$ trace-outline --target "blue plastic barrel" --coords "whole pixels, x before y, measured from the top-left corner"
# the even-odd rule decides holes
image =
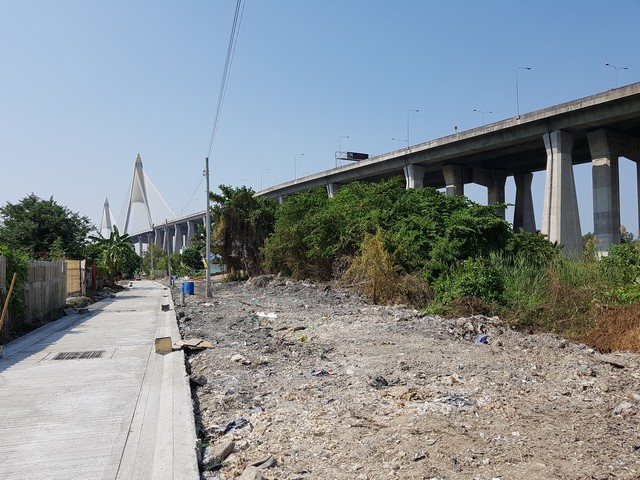
[[[191,295],[194,295],[194,282],[183,282],[181,288],[183,293]]]

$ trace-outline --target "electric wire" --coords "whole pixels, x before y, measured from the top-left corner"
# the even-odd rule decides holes
[[[241,22],[244,10],[244,4],[243,0],[237,0],[233,23],[230,35],[224,69],[219,91],[217,106],[212,129],[207,157],[211,156],[220,118],[222,107],[224,100],[228,79],[230,72]]]
[[[200,188],[204,180],[204,176],[200,176],[199,180],[193,188],[188,195],[186,200],[180,210],[178,215],[181,217],[185,214],[189,205],[193,200],[196,194],[200,193]]]

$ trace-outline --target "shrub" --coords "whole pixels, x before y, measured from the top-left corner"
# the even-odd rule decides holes
[[[473,297],[488,303],[500,302],[504,291],[504,283],[497,269],[481,259],[472,258],[461,262],[439,277],[433,284],[435,295],[435,308],[446,311],[447,307],[455,300],[465,297]]]
[[[394,264],[391,256],[386,250],[382,241],[383,233],[379,229],[376,235],[366,234],[361,246],[359,254],[355,256],[351,265],[343,275],[343,280],[354,285],[357,289],[375,303],[407,302],[416,306],[427,306],[432,296],[426,283],[418,277],[401,274],[403,270]]]

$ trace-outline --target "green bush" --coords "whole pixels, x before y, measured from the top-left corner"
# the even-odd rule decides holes
[[[640,244],[636,241],[631,241],[611,246],[608,253],[608,256],[603,258],[600,264],[601,275],[606,280],[605,295],[606,299],[615,303],[629,304],[637,302],[640,298]]]
[[[470,258],[455,265],[448,271],[439,276],[432,285],[435,293],[435,310],[446,308],[454,300],[465,297],[473,297],[488,303],[493,303],[502,301],[505,288],[503,279],[497,269],[481,259]]]
[[[0,243],[0,256],[4,256],[7,259],[5,284],[8,293],[14,272],[16,275],[16,280],[12,294],[9,303],[9,310],[15,322],[24,322],[26,309],[24,298],[24,286],[27,280],[29,264],[29,253],[25,251],[13,249],[6,245]],[[0,312],[3,307],[5,298],[3,296],[0,303]]]

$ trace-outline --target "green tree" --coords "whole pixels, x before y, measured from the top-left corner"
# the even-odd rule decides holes
[[[151,243],[147,247],[142,257],[142,268],[144,272],[152,277],[158,272],[167,271],[167,253],[161,246]],[[153,266],[153,273],[152,270],[152,264]]]
[[[320,188],[306,192],[293,195],[277,208],[274,232],[268,239],[263,251],[267,269],[272,272],[279,272],[295,278],[303,278],[307,277],[322,278],[331,273],[331,263],[337,254],[337,244],[342,233],[342,229],[339,224],[339,219],[328,218],[327,207],[329,200],[325,190]],[[311,260],[313,250],[315,258]]]
[[[61,247],[66,258],[78,258],[82,256],[84,247],[87,242],[87,235],[93,228],[90,221],[86,216],[82,216],[55,202],[52,196],[49,200],[41,199],[32,193],[15,204],[9,202],[0,208],[0,243],[4,243],[13,249],[26,251],[33,258],[49,259],[52,249],[55,256],[59,255]]]
[[[233,270],[243,270],[250,275],[256,275],[262,271],[261,250],[268,236],[272,232],[275,220],[276,201],[272,199],[255,197],[255,192],[250,188],[245,186],[237,188],[220,184],[220,194],[210,193],[211,198],[214,203],[212,210],[212,222],[214,226],[214,241],[219,245],[223,263]]]
[[[98,265],[99,269],[104,273],[106,282],[113,285],[118,280],[126,276],[132,275],[138,267],[140,262],[137,254],[128,234],[120,234],[115,224],[111,233],[108,238],[99,233],[98,236],[91,236],[90,238],[95,244],[99,252]]]
[[[488,258],[491,253],[500,252],[504,250],[513,234],[508,223],[495,214],[495,205],[485,206],[471,204],[466,208],[455,211],[447,219],[444,233],[436,240],[431,253],[431,261],[429,267],[429,279],[435,279],[442,273],[452,266],[461,261],[477,258]],[[472,264],[473,270],[477,270],[477,264]]]
[[[204,267],[203,260],[203,256],[198,248],[196,248],[192,245],[182,251],[181,258],[181,262],[187,269],[192,270],[202,270]]]

